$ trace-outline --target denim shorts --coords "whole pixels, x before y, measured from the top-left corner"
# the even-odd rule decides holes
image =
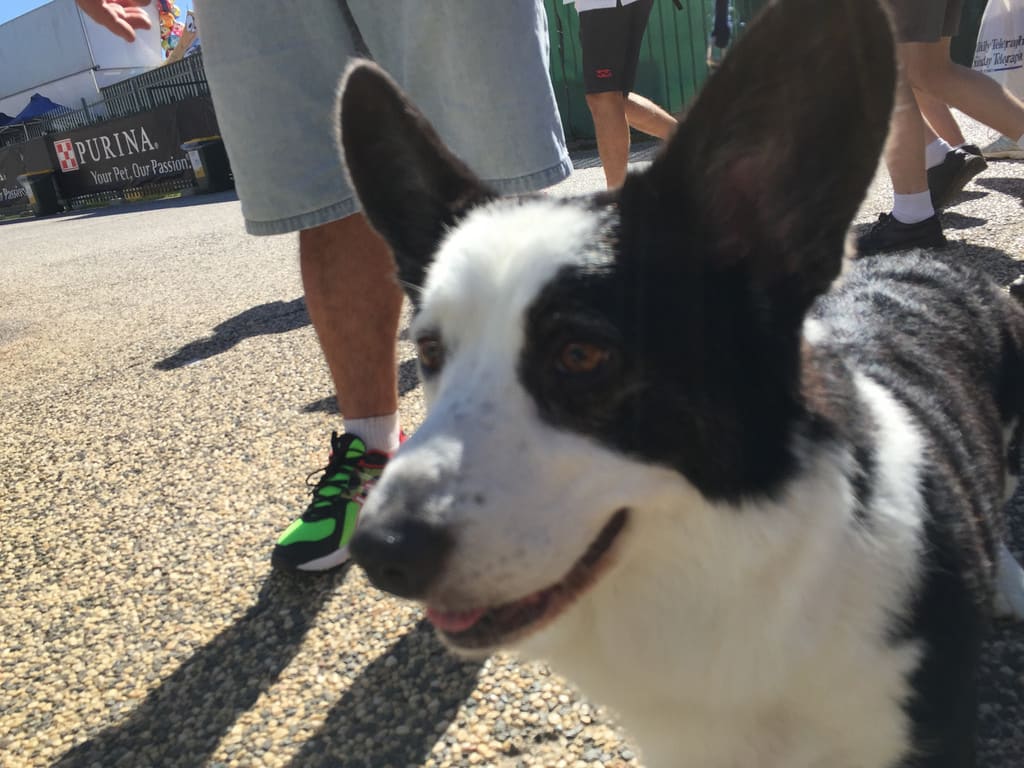
[[[549,44],[546,14],[541,0],[310,0],[286,3],[279,0],[196,0],[204,63],[248,231],[259,236],[307,229],[350,215],[360,209],[343,170],[335,141],[337,85],[350,57],[368,53],[399,82],[446,142],[479,176],[504,193],[535,191],[565,179],[572,171],[548,70]]]

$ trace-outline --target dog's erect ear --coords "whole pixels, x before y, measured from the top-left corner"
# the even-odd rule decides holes
[[[446,228],[472,207],[496,196],[467,166],[446,148],[433,128],[384,71],[368,61],[358,61],[348,68],[340,90],[340,143],[353,187],[370,222],[393,249],[401,278],[406,287],[419,287]]]
[[[646,173],[629,178],[622,192],[622,204],[656,209],[659,219],[698,229],[708,269],[738,267],[762,288],[779,290],[803,311],[817,294],[825,290],[840,270],[846,233],[873,176],[888,131],[895,81],[894,50],[889,18],[875,0],[775,0],[768,5],[713,74],[666,149]],[[683,205],[697,212],[694,216],[679,217]],[[694,258],[679,252],[678,259]]]

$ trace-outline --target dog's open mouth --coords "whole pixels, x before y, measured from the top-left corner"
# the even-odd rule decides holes
[[[593,584],[610,560],[609,554],[614,543],[627,524],[628,510],[621,509],[616,512],[565,577],[555,584],[518,600],[491,608],[483,608],[464,611],[440,611],[427,607],[427,617],[452,645],[467,650],[491,648],[511,641],[539,628],[553,619],[575,601],[577,597]]]

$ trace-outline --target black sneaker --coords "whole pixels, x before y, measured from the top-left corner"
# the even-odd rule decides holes
[[[312,499],[304,513],[287,528],[278,540],[272,554],[272,565],[289,570],[324,571],[338,567],[349,559],[348,542],[355,530],[360,510],[371,487],[380,476],[389,457],[386,453],[368,450],[363,441],[353,434],[338,435],[335,431],[331,439],[331,451],[328,463],[312,490]]]
[[[937,215],[914,224],[906,224],[899,221],[889,213],[882,213],[868,231],[857,239],[858,253],[864,255],[876,253],[899,251],[917,248],[932,248],[944,246],[947,242]]]
[[[928,183],[933,207],[938,210],[948,205],[970,180],[987,168],[987,163],[983,157],[968,152],[962,148],[948,151],[943,162],[927,171]]]

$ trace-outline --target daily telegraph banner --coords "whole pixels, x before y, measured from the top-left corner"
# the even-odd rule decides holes
[[[29,208],[29,203],[26,193],[18,181],[18,176],[29,172],[47,170],[52,166],[47,152],[45,140],[40,138],[27,142],[0,148],[0,208],[11,213],[14,209]]]
[[[188,140],[219,134],[211,100],[205,95],[159,107],[151,111],[48,136],[48,142],[58,185],[64,198],[69,198],[99,192],[140,188],[148,184],[176,179],[192,182],[194,178],[192,165],[187,155],[179,147]]]

